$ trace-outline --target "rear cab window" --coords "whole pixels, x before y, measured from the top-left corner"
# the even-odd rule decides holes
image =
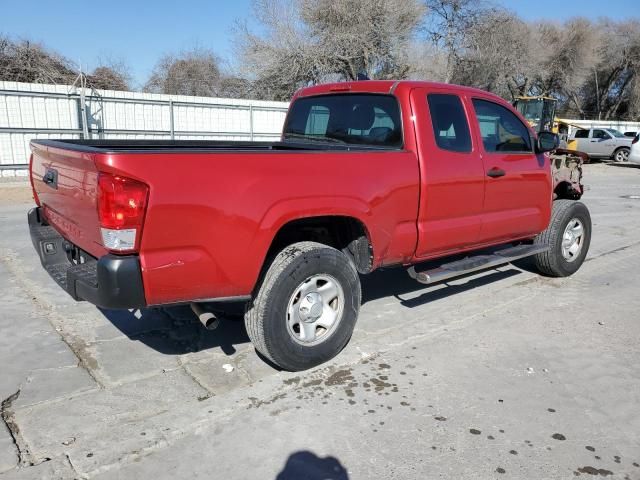
[[[479,126],[484,148],[487,153],[533,153],[533,144],[530,131],[515,114],[505,107],[496,103],[486,100],[475,98],[473,104]]]
[[[283,141],[335,143],[394,149],[401,149],[403,144],[402,129],[399,105],[397,99],[393,95],[377,94],[329,94],[296,99],[290,108],[283,132]]]
[[[454,94],[429,94],[427,97],[434,135],[437,146],[441,149],[456,152],[467,153],[472,151],[472,145],[469,127],[466,115],[460,97]]]

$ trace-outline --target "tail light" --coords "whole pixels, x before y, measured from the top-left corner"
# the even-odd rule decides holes
[[[32,153],[30,156],[29,163],[29,178],[31,186],[33,197],[36,204],[36,205],[41,206],[37,193],[34,186],[33,175],[33,162],[34,158]]]
[[[108,249],[120,253],[136,251],[138,249],[146,210],[149,188],[146,184],[126,177],[104,173],[100,173],[98,177],[98,212],[103,244]]]
[[[632,142],[632,144],[636,144],[639,141],[640,137],[640,133],[638,134],[637,134],[634,138]]]

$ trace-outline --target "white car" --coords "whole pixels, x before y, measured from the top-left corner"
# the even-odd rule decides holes
[[[632,142],[628,159],[629,163],[640,164],[640,131],[635,137]]]
[[[612,128],[592,128],[590,129],[579,129],[573,134],[573,138],[577,143],[575,150],[588,154],[590,158],[599,159],[606,159],[611,158],[617,162],[627,162],[631,144],[633,139]]]

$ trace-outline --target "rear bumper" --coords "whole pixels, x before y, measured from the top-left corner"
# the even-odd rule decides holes
[[[118,256],[109,254],[96,259],[83,252],[85,263],[77,264],[72,262],[68,253],[76,247],[62,237],[54,228],[46,224],[41,216],[40,207],[29,210],[28,221],[31,239],[43,266],[55,281],[76,300],[85,300],[99,307],[115,309],[141,308],[146,306],[140,263],[137,255]]]

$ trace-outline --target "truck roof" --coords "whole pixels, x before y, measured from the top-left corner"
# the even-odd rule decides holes
[[[471,87],[437,82],[406,80],[362,80],[356,81],[341,82],[322,84],[304,88],[297,91],[292,100],[302,97],[325,94],[338,93],[347,93],[351,92],[360,93],[373,93],[396,94],[416,88],[435,88],[448,90],[452,93],[480,94],[485,97],[489,96],[502,102],[506,102],[503,98],[483,90]]]

